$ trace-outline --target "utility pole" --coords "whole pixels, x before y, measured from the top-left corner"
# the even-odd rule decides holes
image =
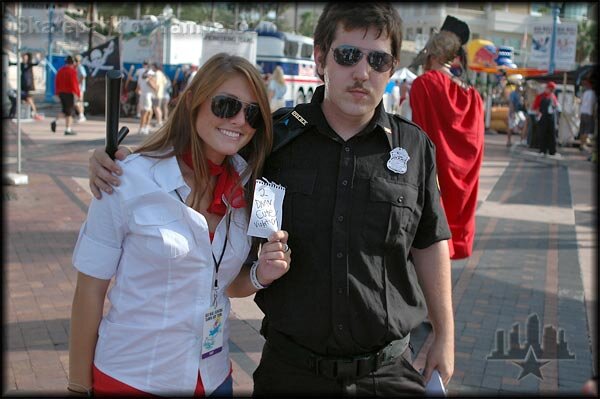
[[[555,59],[556,39],[557,33],[556,35],[559,13],[559,9],[557,3],[552,3],[552,13],[553,23],[551,39],[551,48],[550,55],[549,68],[548,73],[552,75],[555,71]]]
[[[21,174],[21,141],[21,100],[20,96],[21,90],[21,30],[18,24],[17,26],[17,46],[16,50],[17,62],[17,92],[16,115],[17,143],[17,173],[7,172],[3,177],[4,183],[12,185],[24,185],[28,184],[28,176],[25,174]],[[21,3],[17,3],[16,16],[17,24],[21,22],[22,7]]]
[[[88,52],[93,46],[93,31],[94,19],[93,15],[94,11],[94,4],[92,1],[89,5],[88,12],[89,27],[88,38]]]
[[[54,89],[53,84],[54,77],[53,72],[52,62],[53,58],[52,56],[53,38],[53,32],[54,28],[53,23],[54,3],[50,3],[48,9],[49,26],[48,33],[48,45],[46,67],[46,81],[45,102],[52,102]]]

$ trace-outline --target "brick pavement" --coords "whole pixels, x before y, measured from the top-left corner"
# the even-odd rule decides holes
[[[454,307],[456,322],[456,372],[449,386],[450,395],[576,393],[592,372],[592,359],[596,359],[594,321],[597,288],[595,284],[597,243],[595,231],[597,210],[594,194],[595,168],[575,149],[563,149],[564,159],[557,161],[535,157],[517,146],[507,150],[502,136],[488,134],[480,187],[475,250],[469,259],[452,262]],[[104,121],[92,117],[91,121],[75,126],[80,135],[72,137],[49,133],[49,120],[23,123],[23,172],[30,176],[27,186],[5,186],[4,197],[6,228],[4,280],[4,321],[5,343],[3,395],[62,393],[67,381],[69,316],[75,278],[71,262],[72,249],[91,198],[86,180],[89,149],[103,144]],[[552,326],[562,330],[573,359],[550,360],[539,369],[541,379],[530,373],[519,380],[522,368],[515,363],[526,359],[499,360],[488,359],[497,344],[498,331],[505,331],[506,351],[510,332],[517,324],[520,328],[519,344],[525,345],[527,320],[534,314],[538,315],[541,327]],[[235,396],[246,396],[251,392],[253,371],[258,363],[263,342],[258,332],[262,315],[250,298],[233,300],[231,345]],[[5,170],[15,171],[15,126],[5,122]],[[417,369],[423,363],[430,327],[425,324],[413,333]],[[139,143],[140,136],[132,134],[125,140],[131,144]],[[125,124],[135,133],[137,121],[125,120]]]

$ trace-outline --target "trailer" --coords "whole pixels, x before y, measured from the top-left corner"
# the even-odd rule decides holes
[[[193,65],[200,66],[215,54],[222,52],[238,55],[247,59],[256,66],[257,46],[257,32],[219,29],[202,25],[189,21],[168,20],[162,21],[153,16],[146,16],[139,20],[125,20],[120,23],[119,28],[122,39],[122,56],[123,68],[126,73],[132,68],[136,69],[141,67],[143,61],[147,60],[161,64],[164,72],[169,78],[173,79],[178,68],[184,65]]]
[[[323,83],[317,75],[313,52],[314,47],[312,38],[287,32],[277,31],[275,24],[262,22],[256,30],[257,36],[257,52],[256,61],[266,79],[273,71],[278,64],[282,67],[287,87],[285,98],[286,106],[290,107],[310,101],[317,86]]]

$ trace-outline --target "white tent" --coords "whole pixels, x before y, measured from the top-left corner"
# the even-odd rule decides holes
[[[394,80],[399,80],[401,83],[405,78],[408,82],[412,82],[417,76],[408,69],[408,68],[405,67],[398,70],[392,75],[391,79]]]

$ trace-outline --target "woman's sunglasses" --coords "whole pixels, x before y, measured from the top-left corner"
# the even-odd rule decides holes
[[[348,45],[341,45],[333,50],[333,56],[335,61],[342,66],[352,66],[358,63],[366,53],[368,63],[376,72],[387,72],[394,66],[395,60],[392,55],[381,51],[371,51]]]
[[[221,94],[213,97],[211,103],[211,110],[215,116],[226,119],[231,118],[238,114],[244,106],[244,114],[246,122],[253,128],[256,129],[262,124],[262,118],[260,108],[257,103],[248,103],[228,95]]]

